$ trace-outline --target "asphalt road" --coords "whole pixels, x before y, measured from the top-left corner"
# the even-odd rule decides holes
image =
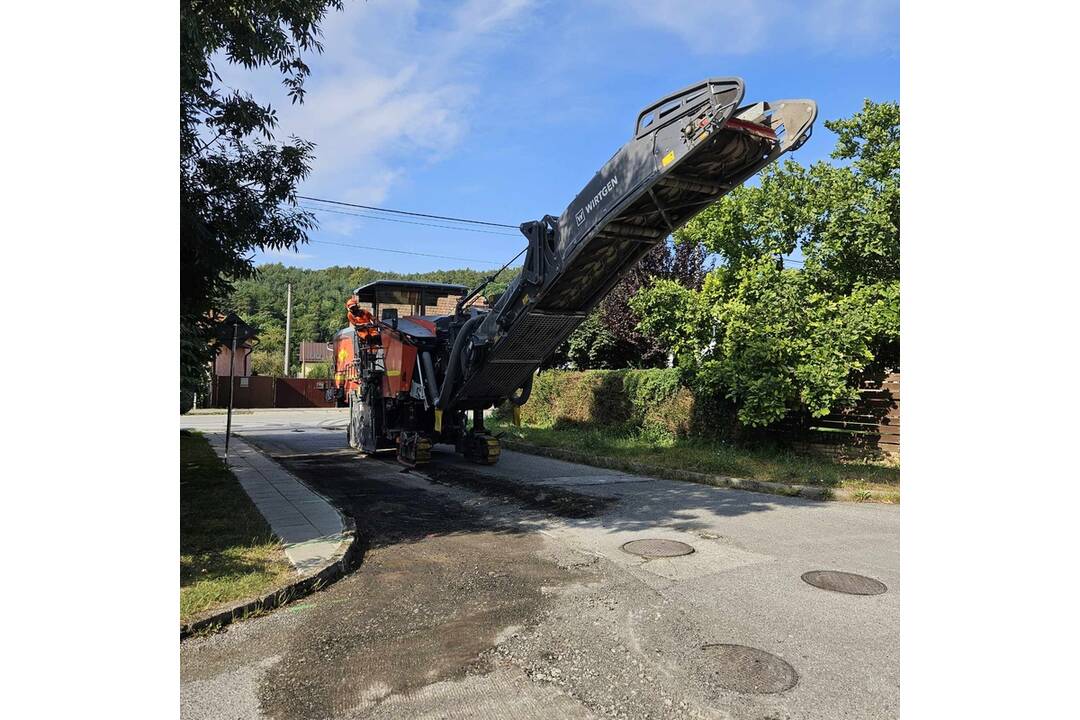
[[[648,478],[505,451],[496,467],[472,466],[439,445],[424,472],[407,471],[388,459],[359,457],[344,446],[344,411],[278,411],[234,416],[234,429],[353,515],[366,546],[362,563],[353,573],[326,589],[265,617],[242,622],[217,635],[186,640],[181,645],[181,713],[183,718],[818,718],[889,718],[899,715],[899,511],[895,506],[813,502]],[[889,588],[883,594],[858,596],[814,588],[800,578],[811,570],[840,570],[874,577]],[[649,561],[620,549],[625,542],[647,538],[674,540],[693,546],[693,554]],[[182,417],[182,427],[223,430],[224,416]]]

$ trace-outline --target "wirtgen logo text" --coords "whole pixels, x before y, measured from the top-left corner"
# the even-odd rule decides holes
[[[579,227],[583,224],[586,218],[600,203],[618,184],[618,180],[617,176],[613,176],[596,194],[586,205],[575,213],[575,218],[576,222]]]

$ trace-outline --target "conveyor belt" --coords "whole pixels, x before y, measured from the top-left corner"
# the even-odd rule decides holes
[[[488,406],[513,393],[560,344],[641,257],[698,213],[788,151],[797,149],[810,135],[817,111],[814,101],[790,100],[741,106],[744,87],[740,78],[709,79],[650,104],[638,115],[632,139],[614,154],[557,219],[550,216],[521,226],[531,243],[522,273],[501,298],[474,336],[463,384],[453,397],[452,405],[459,408]]]

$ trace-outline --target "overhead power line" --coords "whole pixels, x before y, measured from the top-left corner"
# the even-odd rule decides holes
[[[428,223],[397,218],[377,216],[369,214],[352,212],[303,204],[301,207],[318,212],[325,212],[368,219],[415,225],[458,231],[462,231],[510,237],[523,237],[518,233],[512,233],[469,227],[463,227],[433,223]]]
[[[364,250],[433,258],[478,263],[494,267],[498,267],[499,263],[472,258],[468,258],[401,250],[347,243],[336,242],[325,240],[309,240],[310,243],[332,245]]]
[[[386,208],[302,195],[297,195],[301,200],[369,211],[362,213],[307,204],[300,205],[305,209],[360,218],[443,229],[513,237],[521,237],[517,231],[512,233],[446,224],[451,223],[518,230],[518,226],[495,222]],[[493,266],[500,264],[484,260],[400,250],[319,240],[314,240],[310,242],[374,251],[477,263]],[[370,213],[381,213],[443,221],[443,223],[433,223],[402,219],[401,217],[387,217]],[[805,261],[785,256],[782,262],[803,265]]]
[[[507,233],[471,228],[467,228],[405,220],[398,218],[390,218],[307,205],[300,206],[318,212],[325,212],[362,218],[424,226],[452,230],[475,232],[512,237],[521,237],[516,233]],[[500,264],[489,261],[477,259],[384,248],[373,246],[351,244],[321,240],[310,240],[314,243],[334,245],[359,249],[390,253],[479,263],[494,267]],[[803,265],[805,261],[789,257],[783,257],[782,262]],[[521,255],[520,251],[507,265]],[[419,214],[415,214],[427,217],[440,217]]]
[[[330,213],[355,217],[451,230],[497,235],[508,237],[522,238],[519,232],[507,232],[479,227],[464,227],[460,225],[471,225],[518,230],[517,226],[478,220],[399,210],[306,196],[296,196],[305,201],[329,204],[349,208],[356,208],[368,212],[361,212],[325,207],[304,203],[300,207],[320,213]],[[473,263],[494,267],[499,267],[500,263],[478,259],[358,244],[312,239],[311,243],[337,246],[368,251],[389,253]],[[388,217],[371,213],[382,213],[444,221],[440,223],[404,219],[400,217]],[[458,223],[453,225],[445,223]]]
[[[519,226],[509,224],[439,215],[392,209],[313,197],[309,196],[297,195],[300,199],[379,212],[410,216],[469,224],[507,228],[517,230]]]

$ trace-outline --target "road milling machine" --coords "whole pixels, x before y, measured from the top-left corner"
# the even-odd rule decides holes
[[[428,462],[432,443],[449,443],[471,461],[488,464],[498,461],[499,440],[485,428],[483,411],[506,401],[519,407],[528,400],[535,372],[617,283],[647,252],[704,209],[787,152],[797,149],[809,138],[817,113],[816,103],[805,99],[743,104],[744,84],[740,78],[717,78],[694,84],[645,107],[637,116],[631,138],[601,168],[559,217],[548,216],[519,226],[528,243],[522,271],[490,308],[480,309],[470,305],[491,279],[468,291],[463,286],[382,280],[359,287],[347,304],[350,325],[335,336],[335,385],[339,401],[349,405],[348,444],[367,453],[394,448],[402,464],[415,465]],[[424,315],[424,309],[452,296],[461,297],[448,315]],[[385,305],[412,306],[414,314],[404,317]]]

